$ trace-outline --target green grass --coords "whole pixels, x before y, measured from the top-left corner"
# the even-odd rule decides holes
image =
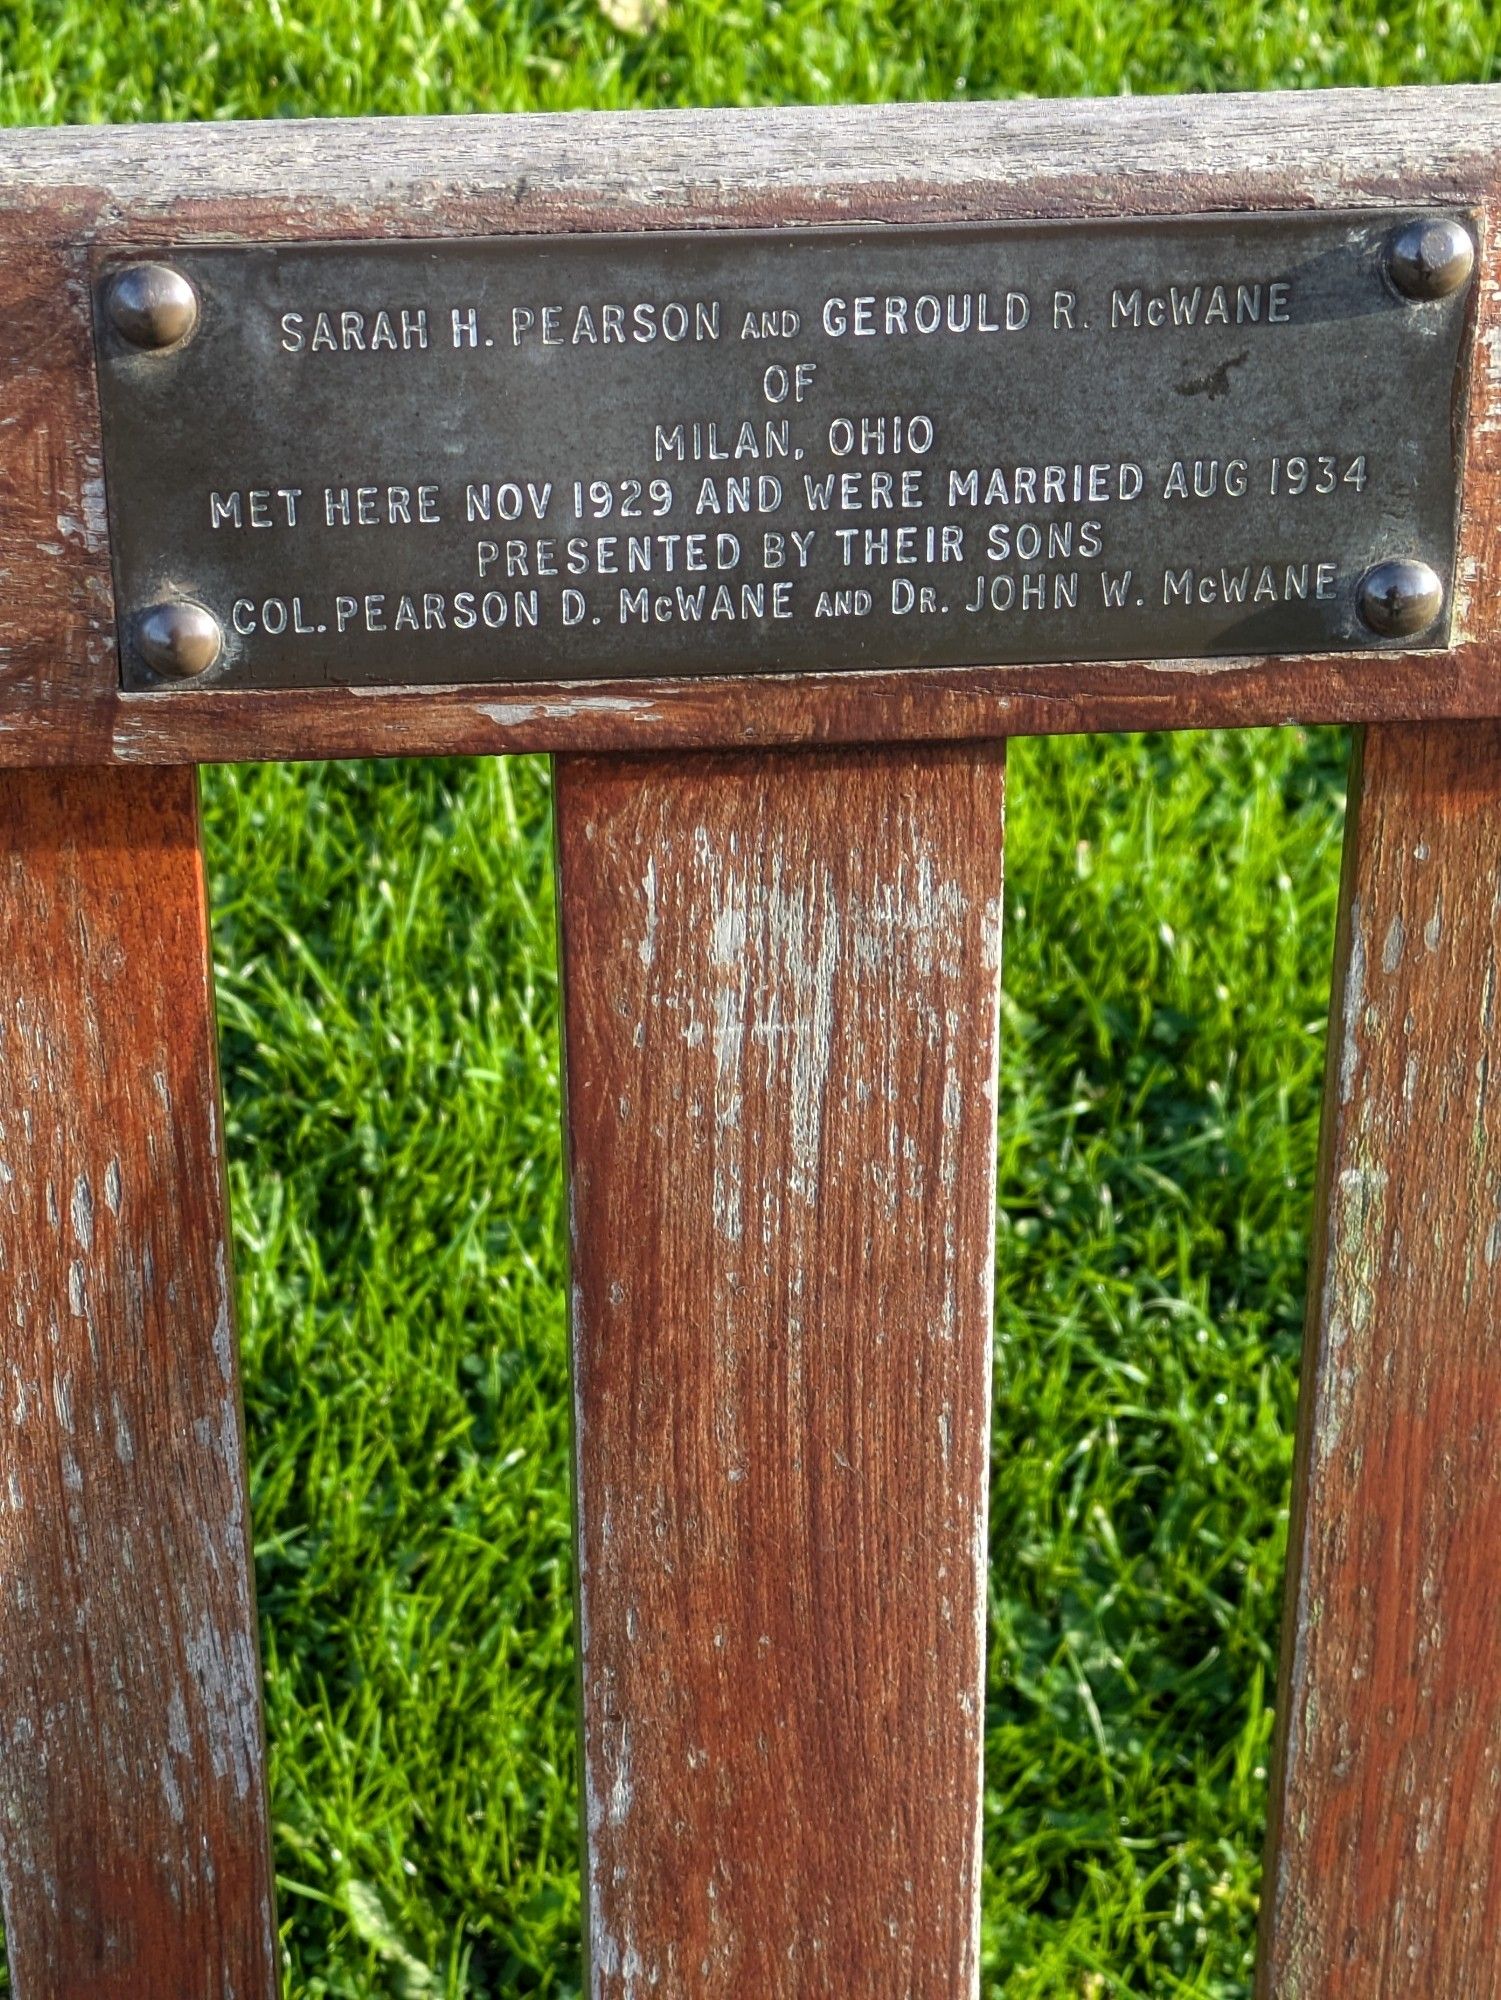
[[[579,1974],[555,968],[546,769],[526,761],[213,771],[206,782],[279,1872],[292,1998],[577,1993]],[[1339,825],[1344,746],[1330,734],[1017,744],[1010,813],[985,1911],[987,1991],[1028,2000],[1248,1994]],[[15,122],[1145,90],[1490,78],[1499,18],[1474,0],[1377,7],[1264,0],[1020,0],[676,0],[651,32],[619,34],[591,1],[0,0],[0,117]]]
[[[209,783],[221,1002],[283,1907],[299,1995],[573,1993],[578,1977],[555,976],[546,769],[528,761],[217,772]],[[1010,834],[985,1939],[992,1990],[1018,1995],[1244,1993],[1256,1892],[1302,1275],[1343,774],[1338,743],[1289,735],[1016,745]]]
[[[659,26],[644,34],[619,33],[590,0],[118,0],[4,0],[0,7],[0,113],[13,121],[243,117],[748,102],[872,101],[894,97],[1046,95],[1488,79],[1495,72],[1501,19],[1485,0],[1406,0],[1386,8],[1355,0],[972,0],[667,0]]]

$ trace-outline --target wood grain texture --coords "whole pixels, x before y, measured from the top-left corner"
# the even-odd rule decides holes
[[[581,1657],[591,1985],[595,1998],[861,1995],[863,2000],[959,2000],[976,1993],[1003,775],[1001,748],[675,761],[562,760],[557,768],[571,1201]]]
[[[1408,195],[1415,180],[1450,199],[1493,163],[1501,137],[1501,89],[1487,85],[1031,101],[262,121],[14,129],[0,136],[0,191],[11,206],[90,205],[107,192],[119,212],[101,220],[118,236],[135,229],[175,229],[184,211],[236,234],[264,234],[270,204],[279,235],[322,235],[321,215],[341,234],[369,235],[371,214],[405,215],[404,234],[596,227],[602,205],[638,226],[823,219],[947,219],[967,200],[973,220],[1006,200],[1014,213],[1178,212],[1189,198],[1206,207],[1260,207],[1269,178],[1288,188],[1292,206]],[[1136,182],[1124,204],[1119,180]]]
[[[952,739],[1072,730],[1467,716],[1501,712],[1501,595],[1495,587],[1501,517],[1501,303],[1493,220],[1501,161],[1501,89],[1491,87],[1108,101],[107,128],[0,133],[0,373],[15,404],[0,432],[0,568],[12,581],[0,610],[0,765],[523,750],[662,750],[687,746]],[[1397,208],[1427,200],[1474,205],[1484,237],[1462,507],[1456,645],[1447,655],[926,670],[793,683],[760,678],[654,685],[222,693],[207,689],[127,696],[118,694],[97,408],[87,325],[90,276],[110,248],[210,241],[1105,216],[1344,206]]]
[[[1384,728],[1367,731],[1351,795],[1292,1531],[1279,1753],[1266,1884],[1260,1992],[1271,2000],[1487,2000],[1501,1993],[1501,1103],[1493,1073],[1501,954],[1501,726]]]
[[[16,2000],[272,2000],[277,1984],[243,1450],[221,1164],[214,1027],[194,772],[143,771],[0,775],[0,1754],[0,1876]]]

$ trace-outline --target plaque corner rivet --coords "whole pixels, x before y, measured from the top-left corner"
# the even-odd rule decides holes
[[[134,622],[133,641],[143,660],[156,672],[172,679],[192,679],[208,671],[220,659],[224,634],[217,618],[203,606],[187,600],[170,600],[148,607]]]
[[[172,265],[145,260],[122,268],[109,280],[105,303],[109,320],[117,334],[131,346],[157,351],[182,345],[196,329],[200,312],[198,295],[190,280]]]
[[[1430,565],[1418,559],[1402,558],[1379,562],[1367,570],[1360,580],[1356,602],[1360,617],[1369,630],[1383,638],[1416,638],[1434,625],[1443,609],[1444,591],[1440,577]]]
[[[1418,303],[1447,298],[1464,287],[1472,273],[1476,250],[1471,232],[1457,219],[1444,217],[1413,219],[1399,227],[1391,236],[1387,251],[1387,271],[1394,286],[1403,296]]]

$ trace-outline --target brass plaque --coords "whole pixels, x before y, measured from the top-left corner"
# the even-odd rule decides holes
[[[1058,225],[757,231],[176,249],[151,255],[168,273],[157,321],[141,305],[140,260],[115,258],[99,275],[95,314],[123,686],[277,687],[629,679],[1443,645],[1447,639],[1471,275],[1414,284],[1393,252],[1404,228],[1440,229],[1469,256],[1473,222],[1438,211],[1368,211]],[[1387,563],[1427,566],[1426,606],[1372,614],[1370,572]],[[173,655],[160,608],[186,604],[209,614],[210,642]]]

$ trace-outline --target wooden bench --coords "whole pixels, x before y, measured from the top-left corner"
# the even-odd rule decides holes
[[[1501,296],[1493,247],[1501,94],[1487,89],[1064,104],[21,132],[0,136],[0,1843],[9,1960],[19,2000],[265,2000],[278,1976],[196,765],[219,760],[550,752],[555,756],[566,1049],[589,1983],[598,1996],[976,1994],[1004,741],[1015,734],[1280,724],[1361,724],[1350,792],[1263,1921],[1260,1991],[1290,2000],[1501,1995],[1501,1096],[1490,1076],[1501,940],[1501,633],[1497,605]],[[133,685],[111,547],[156,531],[105,490],[100,402],[119,397],[99,292],[119,266],[200,246],[754,230],[1358,212],[1380,231],[1433,206],[1474,218],[1455,434],[1457,533],[1444,643],[994,665],[875,660],[859,671],[687,673],[314,685]]]

